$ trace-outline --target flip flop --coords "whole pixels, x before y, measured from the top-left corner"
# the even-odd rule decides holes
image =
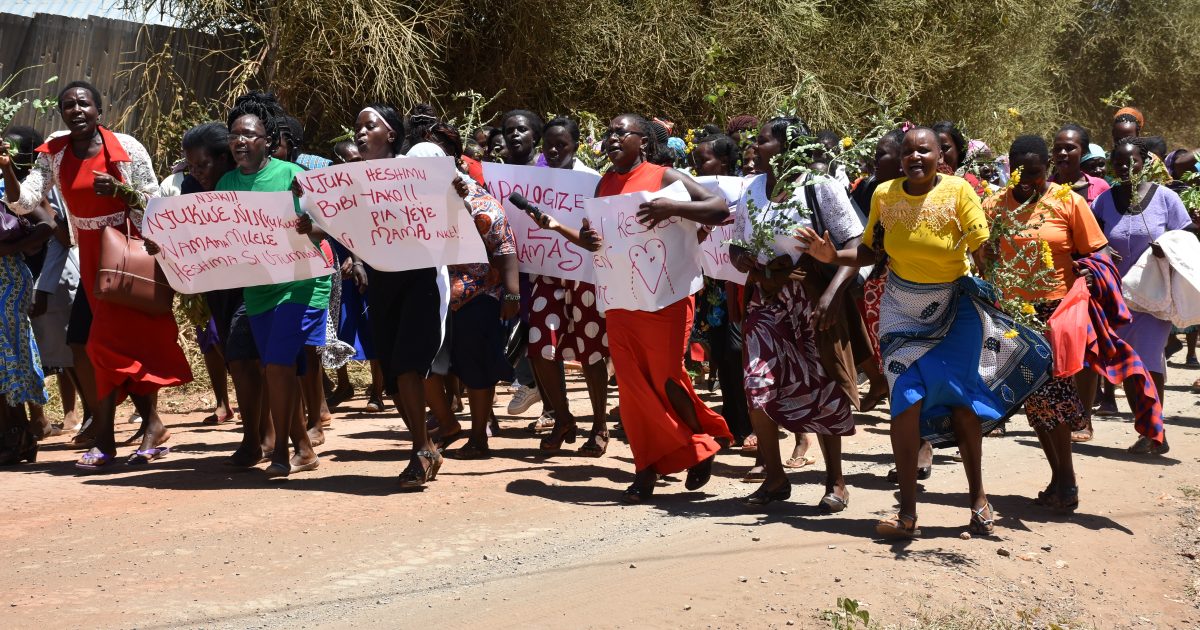
[[[315,470],[319,467],[320,462],[320,458],[315,458],[312,462],[300,465],[292,465],[289,472],[290,474]]]
[[[93,448],[82,455],[80,459],[75,463],[75,467],[83,472],[94,473],[109,469],[115,463],[116,459],[115,455],[109,455]]]
[[[802,468],[806,466],[815,464],[816,461],[815,457],[805,456],[789,458],[783,463],[784,468],[797,469]]]
[[[876,523],[876,534],[884,539],[891,540],[910,540],[920,536],[922,532],[917,527],[917,521],[914,515],[899,514],[887,519],[881,520]]]
[[[231,420],[233,416],[227,416],[223,418],[218,417],[215,413],[211,414],[202,420],[202,424],[207,425],[217,425],[222,424]]]
[[[143,450],[142,449],[136,450],[134,454],[126,461],[127,465],[134,466],[146,465],[155,460],[166,456],[169,452],[171,448],[164,446],[161,446]]]
[[[277,478],[285,478],[291,473],[291,466],[289,465],[272,462],[264,471],[265,476],[270,479]]]
[[[756,435],[751,435],[746,437],[740,449],[743,454],[753,454],[757,452],[758,446],[758,441]]]

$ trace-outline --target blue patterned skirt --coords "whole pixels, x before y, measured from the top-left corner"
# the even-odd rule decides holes
[[[1049,379],[1052,362],[1050,346],[1041,335],[1017,323],[996,308],[995,288],[976,278],[964,277],[952,283],[924,284],[909,282],[891,273],[888,277],[880,309],[880,342],[883,365],[891,387],[891,413],[893,418],[918,402],[922,404],[920,420],[922,438],[934,443],[955,442],[950,413],[954,407],[970,408],[980,419],[985,434],[1018,410],[1025,399]]]
[[[41,363],[28,314],[32,302],[33,280],[29,270],[19,255],[0,256],[0,321],[0,394],[11,407],[31,402],[44,404],[47,399]]]

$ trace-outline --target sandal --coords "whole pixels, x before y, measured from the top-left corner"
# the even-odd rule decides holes
[[[587,441],[580,447],[579,452],[585,455],[598,458],[605,455],[610,439],[607,431],[600,432],[592,430]]]
[[[816,463],[816,458],[809,456],[802,456],[798,457],[792,457],[784,461],[783,465],[785,468],[796,469],[802,468]]]
[[[818,508],[822,513],[827,514],[837,513],[842,511],[849,507],[849,496],[847,489],[845,498],[838,497],[834,492],[827,493],[820,501]]]
[[[765,469],[761,466],[754,466],[742,477],[741,481],[744,483],[753,483],[765,481],[766,477]]]
[[[698,490],[708,483],[711,479],[713,462],[715,462],[715,454],[710,456],[701,462],[688,469],[685,481],[685,488],[690,491]]]
[[[758,441],[757,436],[752,434],[746,437],[740,449],[743,454],[755,454],[758,449]]]
[[[549,432],[553,430],[555,424],[554,419],[551,414],[542,414],[528,425],[527,429],[535,434]]]
[[[439,454],[426,450],[417,452],[406,468],[399,476],[399,485],[402,490],[412,490],[421,488],[430,481],[434,480],[443,460]],[[422,465],[422,459],[429,462],[427,467]]]
[[[377,393],[371,393],[364,410],[369,413],[376,413],[384,411],[384,405],[381,396]]]
[[[470,437],[470,431],[460,428],[458,431],[440,440],[434,442],[438,451],[443,453],[456,442]]]
[[[146,465],[155,460],[164,457],[170,452],[170,448],[165,446],[162,446],[144,450],[139,449],[127,460],[126,464],[130,466],[137,466]]]
[[[917,480],[926,480],[930,478],[932,470],[932,466],[927,466],[918,468]],[[889,482],[898,483],[898,469],[892,467],[888,472],[886,477]]]
[[[878,521],[876,525],[876,532],[881,538],[892,540],[911,540],[921,535],[921,531],[917,527],[917,519],[916,515],[898,514],[890,518]]]
[[[971,510],[971,516],[968,527],[970,534],[984,536],[990,536],[994,534],[994,514],[989,503],[985,503],[983,507]],[[984,512],[989,514],[988,518],[983,517]]]
[[[1164,434],[1161,444],[1157,443],[1150,439],[1144,436],[1139,437],[1137,441],[1132,446],[1128,448],[1128,452],[1137,455],[1163,455],[1169,452],[1169,446]]]
[[[487,459],[491,457],[490,449],[487,445],[479,446],[469,443],[446,455],[454,459],[463,460],[474,460]]]
[[[80,459],[75,463],[75,467],[80,470],[91,473],[98,472],[110,467],[115,463],[116,459],[115,455],[109,455],[93,447],[88,451],[82,455]]]
[[[760,487],[754,492],[741,500],[744,504],[756,506],[765,506],[775,501],[781,501],[789,499],[791,494],[791,483],[786,481],[777,488],[772,490],[767,490],[764,485]]]
[[[576,421],[573,419],[566,423],[564,428],[560,430],[557,426],[551,431],[551,435],[541,440],[540,447],[542,451],[552,452],[560,450],[564,442],[574,444],[576,440],[577,426]]]
[[[220,418],[217,414],[213,413],[202,420],[202,425],[219,425],[228,422],[234,418],[232,414]]]
[[[646,469],[636,473],[634,483],[629,486],[623,493],[621,499],[625,504],[639,504],[645,502],[653,495],[658,476],[652,469]]]
[[[1094,436],[1094,428],[1090,427],[1077,431],[1071,431],[1070,440],[1073,443],[1083,443],[1091,441]]]

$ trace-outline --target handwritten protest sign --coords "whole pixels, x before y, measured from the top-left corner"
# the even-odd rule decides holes
[[[512,205],[507,199],[511,193],[518,192],[540,209],[563,225],[576,229],[580,228],[584,214],[584,201],[592,198],[599,179],[597,175],[573,170],[488,163],[483,164],[483,174],[489,192],[502,202],[516,239],[520,271],[573,280],[594,281],[590,254],[552,231],[543,229],[523,211]]]
[[[156,243],[161,250],[157,257],[171,286],[180,293],[196,293],[213,290],[272,284],[312,278],[331,274],[331,265],[307,236],[296,232],[297,216],[294,209],[294,196],[289,192],[249,192],[218,191],[150,199],[142,226],[144,236]]]
[[[451,184],[457,172],[450,157],[427,157],[374,160],[337,165],[305,172],[295,178],[303,190],[302,205],[316,224],[375,269],[383,271],[400,271],[446,265],[487,262],[486,251],[469,212]]]
[[[734,282],[745,285],[746,274],[737,270],[730,262],[728,241],[735,238],[734,229],[736,206],[743,193],[746,180],[738,177],[722,176],[703,176],[694,179],[712,193],[722,196],[730,207],[730,217],[725,224],[713,227],[712,231],[700,245],[703,274],[714,279]]]
[[[604,242],[601,250],[593,254],[598,309],[603,312],[609,309],[656,311],[671,305],[699,290],[703,285],[696,223],[675,217],[652,228],[639,223],[636,216],[641,203],[661,196],[684,201],[690,198],[682,183],[678,182],[655,193],[642,192],[587,200],[584,204],[589,221]]]

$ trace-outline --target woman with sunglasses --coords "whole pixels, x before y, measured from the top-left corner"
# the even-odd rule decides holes
[[[634,482],[622,497],[626,503],[642,503],[653,494],[657,477],[687,470],[686,489],[697,490],[709,481],[716,453],[734,439],[722,417],[704,404],[696,394],[684,364],[685,347],[693,324],[694,298],[690,296],[655,312],[620,309],[606,310],[609,349],[617,375],[622,421],[634,458],[636,473]],[[660,198],[641,204],[637,220],[648,227],[678,216],[707,226],[720,224],[730,215],[725,201],[676,170],[648,162],[645,156],[654,155],[657,149],[654,133],[646,119],[633,113],[615,117],[603,139],[603,148],[612,165],[597,186],[596,197],[656,191],[680,181],[691,197],[686,202]],[[602,245],[596,231],[586,224],[577,237],[590,251],[598,251]],[[556,419],[555,434],[574,431],[574,427]]]

